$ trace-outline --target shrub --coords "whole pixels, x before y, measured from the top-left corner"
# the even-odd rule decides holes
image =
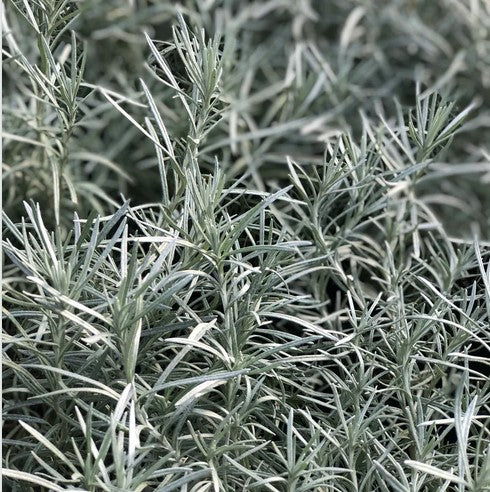
[[[488,109],[490,11],[484,1],[393,2],[311,1],[122,2],[8,1],[4,13],[4,242],[3,290],[4,484],[8,490],[161,491],[297,490],[336,491],[489,490],[490,251]]]

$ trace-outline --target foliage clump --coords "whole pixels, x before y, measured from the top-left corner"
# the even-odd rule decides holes
[[[3,137],[3,356],[4,422],[3,483],[7,490],[104,491],[341,491],[490,490],[490,242],[490,130],[490,10],[485,0],[363,2],[356,0],[185,1],[178,5],[170,1],[8,0],[3,11],[4,132]]]

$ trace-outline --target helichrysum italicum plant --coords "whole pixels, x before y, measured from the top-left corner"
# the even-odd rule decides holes
[[[12,491],[341,491],[490,491],[490,243],[489,158],[490,10],[485,0],[364,2],[331,0],[209,1],[126,1],[8,0],[3,9],[4,98],[3,333],[3,486]]]

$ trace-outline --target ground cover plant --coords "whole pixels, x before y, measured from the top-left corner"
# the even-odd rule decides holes
[[[178,3],[164,0],[6,0],[3,11],[3,488],[14,491],[411,491],[490,491],[490,6],[486,0],[266,0],[189,0]]]

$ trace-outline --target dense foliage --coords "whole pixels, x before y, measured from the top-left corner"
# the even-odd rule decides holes
[[[181,4],[166,0],[6,0],[3,13],[3,487],[13,491],[335,491],[490,491],[490,4],[485,0],[183,0]]]

